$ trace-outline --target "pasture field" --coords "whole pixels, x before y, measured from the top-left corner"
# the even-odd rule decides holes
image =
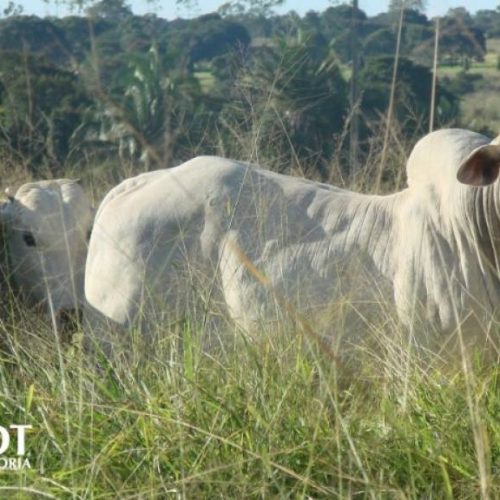
[[[0,498],[82,498],[109,499],[180,498],[494,498],[500,497],[500,370],[496,361],[499,351],[492,340],[486,358],[472,350],[447,361],[438,354],[419,349],[389,314],[366,326],[370,341],[346,350],[345,356],[323,347],[301,330],[270,330],[251,340],[229,326],[225,327],[223,348],[202,349],[203,329],[187,321],[173,328],[160,324],[150,342],[133,333],[123,341],[125,352],[107,359],[97,349],[92,354],[81,347],[82,335],[78,333],[71,344],[62,342],[45,320],[9,302],[0,325],[3,347],[0,368],[0,423],[32,425],[26,436],[26,455],[32,468],[18,471],[0,470]],[[342,337],[345,316],[340,309],[332,321],[332,335]],[[490,332],[493,339],[498,335],[498,328]]]
[[[477,75],[483,78],[474,91],[463,95],[461,99],[462,117],[461,121],[464,127],[476,130],[490,130],[494,133],[500,133],[500,103],[499,92],[500,88],[498,83],[500,50],[500,39],[487,39],[487,53],[483,62],[473,62],[468,72],[472,75]],[[445,77],[456,77],[461,70],[459,66],[449,67],[444,66],[440,68],[438,73],[440,78]]]
[[[128,359],[100,360],[97,367],[77,346],[59,346],[50,330],[26,317],[14,324],[2,323],[3,334],[9,338],[9,355],[4,357],[0,370],[1,393],[0,421],[32,425],[27,435],[27,453],[33,469],[16,472],[3,470],[0,476],[0,497],[9,498],[456,498],[498,497],[500,493],[500,372],[497,366],[483,364],[479,358],[471,359],[465,370],[460,366],[439,370],[436,356],[422,356],[396,345],[387,332],[386,344],[376,351],[360,350],[347,364],[337,363],[301,334],[273,332],[256,343],[245,342],[237,333],[224,351],[202,354],[197,330],[186,325],[182,331],[185,341],[182,353],[172,346],[175,336],[161,338],[154,347],[142,345],[139,338],[132,341]]]

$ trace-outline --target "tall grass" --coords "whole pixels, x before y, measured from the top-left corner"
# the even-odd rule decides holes
[[[472,378],[456,367],[443,368],[436,355],[408,349],[403,332],[381,332],[377,349],[354,348],[349,356],[336,363],[300,332],[271,331],[250,343],[235,331],[223,349],[208,352],[202,348],[202,330],[186,324],[180,331],[165,331],[151,344],[132,334],[125,357],[90,359],[77,343],[64,349],[65,372],[60,370],[51,330],[36,317],[18,312],[15,322],[2,324],[2,332],[10,345],[0,367],[0,421],[32,424],[26,444],[33,468],[20,472],[3,472],[0,476],[0,491],[3,497],[29,498],[30,494],[52,498],[189,498],[303,497],[312,498],[353,497],[476,498],[481,490],[493,498],[499,495],[500,428],[497,421],[500,404],[499,369],[476,358],[468,368],[475,374]],[[183,349],[179,351],[176,337],[183,335]],[[483,450],[478,449],[476,434],[480,433]]]

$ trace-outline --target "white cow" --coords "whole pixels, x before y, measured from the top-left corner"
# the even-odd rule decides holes
[[[93,220],[93,212],[89,202],[78,181],[62,179],[58,180],[34,182],[23,185],[0,207],[0,221],[4,235],[4,249],[7,256],[7,263],[2,270],[27,302],[34,305],[43,305],[57,316],[66,316],[69,312],[78,308],[83,300],[83,280],[88,238]]]
[[[299,178],[276,174],[253,165],[216,157],[198,157],[172,169],[147,173],[122,182],[106,196],[97,213],[87,261],[85,291],[90,305],[118,324],[130,325],[143,316],[150,322],[162,312],[172,321],[189,310],[193,295],[201,296],[203,306],[210,311],[212,302],[222,301],[232,318],[245,329],[285,308],[320,317],[319,310],[350,294],[361,306],[367,291],[385,294],[395,305],[402,320],[409,324],[418,310],[440,330],[450,330],[470,315],[484,322],[493,318],[500,298],[499,262],[500,240],[500,194],[497,180],[500,162],[500,145],[484,136],[466,130],[452,129],[433,132],[417,143],[407,163],[408,189],[389,196],[364,195]]]

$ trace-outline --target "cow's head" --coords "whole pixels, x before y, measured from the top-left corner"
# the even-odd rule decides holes
[[[33,304],[41,304],[57,316],[66,316],[68,311],[77,309],[83,298],[83,280],[88,238],[92,222],[92,209],[86,196],[77,181],[63,179],[25,184],[0,207],[0,218],[3,228],[5,250],[8,255],[10,277],[23,298]]]

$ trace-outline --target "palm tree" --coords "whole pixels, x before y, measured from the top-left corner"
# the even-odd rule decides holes
[[[347,85],[340,72],[335,55],[327,46],[317,47],[316,41],[300,31],[296,37],[281,36],[275,39],[272,46],[262,47],[252,60],[244,73],[240,78],[240,91],[250,106],[251,110],[241,110],[244,117],[253,116],[257,122],[247,124],[252,128],[260,154],[269,151],[269,157],[276,157],[277,151],[281,153],[282,164],[294,164],[298,160],[311,160],[318,165],[325,162],[334,149],[334,135],[342,131],[347,105]],[[233,107],[228,114],[234,113]]]
[[[146,54],[136,54],[131,56],[127,68],[118,78],[118,87],[107,94],[98,86],[96,103],[92,109],[88,110],[86,118],[74,136],[75,144],[92,147],[104,146],[118,152],[121,159],[129,161],[141,161],[147,169],[155,165],[172,166],[185,156],[184,148],[189,142],[192,135],[198,132],[197,128],[190,125],[189,121],[203,122],[199,118],[199,108],[203,106],[200,84],[194,76],[182,68],[180,70],[172,65],[172,69],[165,71],[157,48],[153,46]]]

